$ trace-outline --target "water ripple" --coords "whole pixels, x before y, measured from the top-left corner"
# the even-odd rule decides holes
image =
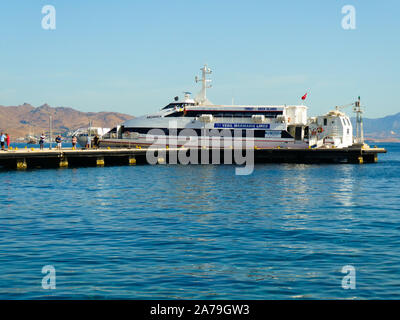
[[[251,176],[234,176],[234,166],[150,166],[87,168],[60,170],[0,171],[2,194],[0,200],[0,299],[99,299],[122,298],[151,299],[253,299],[382,298],[397,299],[400,277],[397,271],[400,265],[400,217],[399,200],[400,146],[388,143],[389,154],[383,156],[381,163],[369,165],[301,165],[283,164],[257,165]],[[357,289],[353,291],[341,289],[341,268],[349,263],[357,269]],[[41,267],[53,264],[57,272],[57,290],[49,291],[41,289]]]

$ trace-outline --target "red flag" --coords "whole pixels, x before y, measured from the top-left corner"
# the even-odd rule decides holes
[[[303,100],[305,100],[307,98],[307,94],[309,93],[305,93],[305,95],[300,98]]]

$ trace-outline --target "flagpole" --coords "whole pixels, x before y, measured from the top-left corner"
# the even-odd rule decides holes
[[[307,97],[308,93],[307,91],[301,98],[301,106],[304,106],[304,102]]]
[[[310,90],[311,89],[307,90],[305,94],[301,97],[301,106],[304,106],[304,102],[308,96],[309,92],[310,94]]]

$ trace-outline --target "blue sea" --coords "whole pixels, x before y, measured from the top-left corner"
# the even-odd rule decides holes
[[[308,165],[290,164],[259,164],[249,176],[235,176],[235,167],[228,165],[144,165],[96,168],[56,169],[39,169],[23,171],[0,170],[0,299],[400,299],[400,144],[378,144],[388,149],[388,154],[380,156],[377,164]],[[47,265],[54,266],[56,289],[42,289],[42,268]],[[349,265],[354,268],[355,289],[344,289],[342,268]]]

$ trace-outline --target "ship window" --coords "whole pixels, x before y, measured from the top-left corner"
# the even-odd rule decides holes
[[[254,130],[254,137],[260,138],[264,138],[265,136],[265,130]]]
[[[290,135],[288,131],[281,131],[281,138],[293,138],[293,136],[291,134]]]
[[[295,130],[295,140],[301,140],[302,138],[302,127],[296,127]]]
[[[304,130],[304,138],[308,139],[309,137],[309,127],[305,127]]]
[[[278,114],[279,115],[281,115],[284,113],[281,111],[257,112],[251,111],[234,111],[212,110],[187,110],[186,115],[184,116],[191,117],[197,117],[201,115],[202,114],[210,114],[216,117],[231,117],[246,118],[250,118],[254,115],[256,114],[263,115],[267,118],[276,118]]]
[[[178,111],[180,112],[174,112],[165,116],[166,117],[181,117],[185,114],[184,113],[183,111]]]
[[[162,109],[163,110],[173,108],[178,104],[172,103],[169,104]]]
[[[327,124],[327,118],[324,118],[324,126],[328,125]]]
[[[184,130],[185,136],[203,136],[204,134],[208,136],[217,136],[243,137],[247,137],[247,130],[233,129],[223,129],[217,130],[219,129],[206,130],[189,128],[183,129],[153,128],[142,128],[136,127],[138,128],[124,128],[122,132],[136,132],[140,134],[148,134],[153,129],[155,129],[163,131],[165,135],[178,135]],[[249,137],[260,138],[265,138],[265,130],[249,130]],[[290,134],[285,131],[282,131],[282,138],[293,138]]]

